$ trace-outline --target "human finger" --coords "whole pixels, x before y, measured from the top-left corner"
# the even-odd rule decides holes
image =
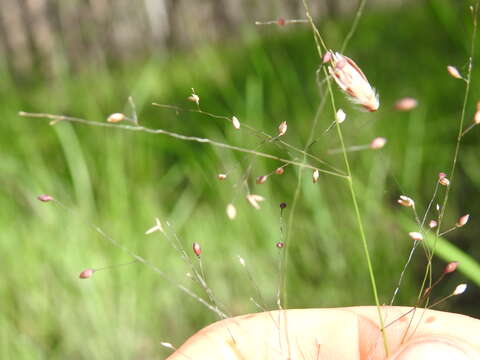
[[[352,308],[283,310],[240,316],[215,323],[199,331],[171,356],[168,360],[189,359],[250,359],[331,359],[344,360],[365,359],[374,360],[387,358],[378,319],[378,311],[376,307],[350,307]],[[431,359],[442,359],[438,356],[449,355],[449,359],[480,359],[479,341],[476,335],[480,333],[480,321],[466,316],[429,310],[400,307],[381,307],[390,357],[399,360],[418,359],[419,354],[423,354],[421,358],[426,360],[425,353],[437,356]]]

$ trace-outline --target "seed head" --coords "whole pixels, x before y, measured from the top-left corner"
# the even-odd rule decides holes
[[[465,225],[466,225],[469,220],[469,214],[468,214],[461,216],[458,220],[455,227],[461,227]]]
[[[449,65],[448,64],[447,69],[448,73],[454,78],[458,79],[462,79],[462,77],[460,73],[456,67]]]
[[[246,197],[247,201],[251,204],[251,206],[258,210],[260,209],[259,201],[260,202],[261,202],[265,200],[262,196],[254,194],[248,194]]]
[[[199,104],[200,99],[198,95],[193,92],[187,99],[192,102],[196,103],[198,106]]]
[[[281,210],[282,208],[282,210],[286,208],[287,206],[288,205],[284,202],[283,202],[279,204],[280,208]]]
[[[346,114],[345,113],[342,109],[338,109],[338,111],[336,113],[336,120],[339,124],[344,122],[346,118]]]
[[[245,261],[242,257],[238,256],[239,261],[242,266],[245,266]]]
[[[323,56],[322,61],[324,64],[330,62],[332,59],[332,53],[329,51],[327,51]]]
[[[235,129],[239,130],[241,125],[240,126],[240,122],[236,116],[233,116],[232,119],[232,124]]]
[[[450,182],[448,178],[446,177],[440,177],[439,179],[439,183],[444,186],[449,186]]]
[[[230,220],[234,220],[236,218],[237,212],[237,211],[234,205],[232,204],[228,204],[226,208],[226,212],[227,216]]]
[[[480,123],[480,101],[478,101],[476,105],[476,111],[474,117],[474,121],[477,125],[478,124]]]
[[[91,277],[94,274],[95,270],[90,268],[82,271],[79,276],[80,279],[87,279]]]
[[[46,194],[42,194],[42,195],[37,196],[37,199],[42,202],[48,202],[53,200],[55,199],[51,196]]]
[[[480,124],[480,111],[478,110],[477,110],[474,115],[474,119],[473,119],[475,124]]]
[[[312,175],[312,180],[314,184],[317,183],[317,182],[319,178],[320,174],[318,169],[315,169]]]
[[[225,180],[227,178],[227,174],[221,173],[217,175],[217,178],[220,180]]]
[[[379,106],[379,102],[378,95],[369,83],[365,75],[353,60],[337,52],[335,53],[331,53],[331,58],[329,59],[331,66],[328,67],[329,72],[337,84],[349,97],[352,102],[360,105],[367,110],[372,112],[378,110]]]
[[[456,296],[456,295],[460,295],[460,294],[464,293],[467,288],[467,284],[459,284],[455,289],[453,293],[452,294]]]
[[[410,198],[406,196],[402,195],[400,195],[400,198],[396,201],[401,205],[407,207],[413,207],[414,205],[414,201]]]
[[[107,119],[107,122],[112,123],[117,123],[122,121],[126,119],[126,116],[122,113],[114,113],[110,115],[109,115]]]
[[[176,350],[174,346],[170,343],[166,342],[160,342],[160,346],[161,345],[164,347],[174,350]]]
[[[194,253],[197,257],[201,257],[200,256],[202,252],[201,246],[197,243],[195,241],[192,245],[192,249]]]
[[[287,127],[287,123],[288,122],[284,121],[279,125],[278,130],[278,135],[279,137],[285,135],[285,134],[287,131],[288,125]]]
[[[435,220],[431,220],[429,223],[429,227],[432,229],[437,227],[438,226],[438,222]]]
[[[459,263],[460,262],[455,261],[453,262],[448,263],[444,269],[443,273],[446,274],[447,274],[451,273],[455,271]]]
[[[378,137],[374,139],[373,139],[371,143],[370,144],[370,148],[373,149],[380,149],[384,147],[387,142],[387,139],[382,137]]]
[[[417,107],[419,102],[415,99],[411,97],[406,97],[401,99],[400,99],[395,103],[394,108],[399,111],[409,111]]]
[[[277,175],[282,175],[284,172],[284,168],[282,167],[280,167],[276,169],[275,172]]]
[[[266,175],[261,175],[263,176],[259,176],[256,178],[256,182],[257,184],[261,184],[265,183],[268,178],[268,176]]]
[[[411,239],[415,241],[419,241],[423,240],[423,235],[419,232],[410,232],[409,235]]]

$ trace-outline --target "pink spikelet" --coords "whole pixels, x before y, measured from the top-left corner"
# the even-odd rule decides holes
[[[79,278],[82,279],[87,279],[91,277],[94,274],[95,270],[89,268],[84,270],[79,274]]]
[[[195,242],[192,245],[192,249],[194,253],[197,257],[201,257],[200,256],[202,252],[202,250],[200,244],[199,244]]]
[[[373,112],[378,110],[379,106],[379,97],[375,90],[369,83],[365,75],[353,60],[337,52],[335,53],[331,52],[330,65],[328,68],[330,74],[338,85],[348,96],[353,103],[358,104],[367,110]]]

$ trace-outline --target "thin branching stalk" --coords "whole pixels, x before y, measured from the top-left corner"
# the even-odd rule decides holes
[[[437,236],[439,235],[445,211],[449,196],[450,190],[453,180],[455,174],[456,166],[458,159],[462,137],[465,118],[466,112],[466,108],[470,92],[471,78],[472,74],[473,60],[475,49],[475,45],[477,29],[477,21],[478,3],[474,6],[473,15],[473,27],[469,58],[468,62],[468,66],[465,91],[458,132],[456,145],[453,159],[451,169],[449,176],[450,184],[446,189],[444,198],[439,217],[438,225],[437,230]]]
[[[468,62],[467,77],[464,79],[466,84],[461,113],[457,138],[452,164],[451,171],[449,177],[450,183],[446,188],[442,205],[439,213],[435,239],[432,246],[432,249],[427,257],[427,265],[420,289],[417,298],[416,304],[411,311],[415,311],[422,301],[425,301],[425,308],[430,308],[440,303],[437,302],[429,306],[429,298],[430,292],[423,292],[428,281],[430,290],[433,287],[432,282],[432,261],[435,251],[436,244],[439,237],[455,229],[454,228],[441,232],[441,227],[449,197],[450,188],[452,184],[459,155],[462,137],[473,127],[468,127],[464,130],[464,124],[466,112],[466,108],[470,92],[470,88],[477,29],[477,20],[479,4],[478,1],[472,9],[472,23],[473,21],[472,37],[470,45],[470,52]],[[428,207],[422,222],[423,226],[432,203],[438,188],[437,184],[434,195]],[[402,339],[402,344],[406,337],[412,325],[410,320]],[[440,301],[442,302],[451,296],[448,296]],[[417,324],[414,332],[419,325]]]
[[[282,293],[283,293],[282,300],[284,307],[287,306],[286,277],[288,258],[288,252],[294,221],[294,216],[300,195],[303,172],[301,167],[298,172],[297,181],[292,202],[290,206],[287,230],[285,237],[285,245],[281,262],[282,265],[280,270]],[[316,111],[311,128],[309,138],[304,149],[305,153],[312,144],[319,119],[326,103],[326,97],[323,97]],[[302,163],[306,163],[306,156],[304,156]]]
[[[348,45],[356,30],[363,13],[363,10],[366,4],[367,0],[360,0],[360,3],[356,12],[355,18],[349,32],[346,36],[341,47],[341,52],[343,53]]]
[[[418,296],[420,297],[427,281],[428,278],[431,285],[431,276],[432,272],[431,267],[432,259],[434,255],[438,237],[440,237],[442,232],[441,227],[444,217],[449,197],[450,190],[454,177],[457,163],[460,151],[461,142],[464,131],[463,129],[465,120],[467,103],[469,98],[473,63],[473,59],[475,52],[475,46],[477,31],[477,20],[479,4],[478,1],[472,9],[472,20],[473,24],[472,35],[470,46],[470,52],[468,61],[467,74],[465,81],[466,84],[458,131],[457,139],[451,169],[449,176],[450,184],[446,188],[438,219],[438,223],[436,231],[436,237],[433,243],[430,255],[421,288]]]
[[[353,179],[347,152],[340,124],[336,120],[336,128],[343,152],[343,156],[347,175],[347,181],[355,211],[355,215],[367,265],[371,284],[379,319],[380,329],[382,334],[384,349],[387,358],[389,355],[388,342],[384,326],[383,316],[381,311],[376,282],[367,242],[357,198],[356,192],[353,183]],[[328,50],[312,18],[308,7],[307,0],[303,0],[304,5],[307,17],[313,30],[314,35],[317,46],[318,55],[322,60],[322,53],[319,44],[323,45],[326,52]],[[333,112],[336,115],[337,109],[329,75],[326,68],[323,69],[327,83],[328,91]],[[361,6],[360,11],[364,8]]]
[[[272,136],[248,124],[242,123],[242,128],[248,129],[252,134],[269,142],[274,142],[274,144],[280,144],[284,147],[299,153],[328,167],[332,170],[341,174],[343,173],[342,170],[338,169],[326,161],[321,159],[314,155],[307,152],[306,153],[306,149],[303,150],[292,145],[286,142],[277,136]],[[227,116],[214,114],[203,110],[199,108],[197,109],[185,109],[181,107],[173,105],[154,103],[152,103],[153,106],[167,109],[174,110],[177,112],[188,112],[201,114],[209,117],[217,119],[222,119],[230,122],[233,120]],[[265,142],[260,143],[263,145]]]
[[[184,286],[175,282],[168,277],[164,272],[155,265],[149,261],[130,250],[130,249],[116,240],[105,232],[104,230],[94,223],[88,222],[88,225],[104,239],[111,243],[114,246],[118,248],[124,252],[132,258],[146,266],[162,277],[162,278],[175,287],[200,303],[216,314],[221,318],[225,319],[229,317],[217,307],[209,303],[204,299],[199,296]],[[74,212],[62,203],[57,200],[53,201],[63,209],[69,212]]]
[[[367,263],[368,270],[371,284],[379,319],[380,329],[382,333],[383,342],[385,353],[388,358],[389,354],[388,342],[384,326],[384,321],[377,290],[376,281],[370,256],[362,219],[355,190],[347,152],[340,124],[337,122],[336,126],[338,135],[343,151],[343,155],[348,176],[347,181],[354,207],[358,228],[360,235],[365,258]],[[330,80],[325,70],[328,81],[327,83],[331,101],[333,113],[335,114],[337,110],[336,107]]]
[[[463,137],[464,136],[478,124],[474,122],[475,123],[473,123],[470,125],[463,131],[461,136]]]
[[[421,227],[423,228],[424,226],[429,213],[432,207],[438,191],[439,186],[439,182],[437,181],[436,181],[434,192],[430,201],[428,205],[422,220]]]
[[[396,287],[392,296],[391,300],[389,304],[391,306],[394,304],[396,297],[399,291],[403,281],[404,276],[409,265],[413,258],[414,253],[419,243],[419,241],[415,241],[409,254],[406,262],[403,268],[401,273]]]
[[[205,138],[184,135],[162,129],[154,129],[141,126],[115,124],[92,121],[84,119],[66,116],[41,113],[30,113],[21,111],[19,115],[24,117],[39,118],[44,118],[51,119],[55,123],[63,121],[101,127],[114,128],[125,130],[144,132],[152,134],[160,134],[181,140],[208,144],[217,147],[250,154],[260,157],[276,160],[285,164],[289,164],[314,170],[318,170],[319,172],[343,178],[347,178],[346,175],[323,169],[307,164],[283,158],[270,154],[261,152],[228,144]]]
[[[314,39],[316,44],[316,49],[321,59],[322,57],[322,52],[323,54],[321,47],[323,46],[324,50],[328,52],[328,49],[322,37],[319,32],[318,28],[315,25],[312,18],[307,1],[308,0],[301,0],[303,1],[303,5],[306,12],[306,16],[311,27],[314,35]]]

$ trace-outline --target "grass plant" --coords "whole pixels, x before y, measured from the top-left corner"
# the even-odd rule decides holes
[[[2,358],[109,358],[156,357],[164,351],[160,341],[177,343],[218,316],[242,313],[277,307],[319,307],[372,304],[372,290],[378,306],[389,301],[413,242],[406,236],[420,224],[395,203],[400,193],[412,196],[421,216],[437,181],[437,174],[448,166],[452,147],[456,148],[450,186],[441,188],[443,200],[437,223],[454,224],[465,211],[474,214],[478,207],[465,201],[460,190],[466,187],[475,195],[475,174],[472,166],[474,126],[465,136],[463,155],[458,156],[466,119],[474,115],[469,85],[476,72],[471,65],[475,54],[474,39],[466,69],[464,104],[459,106],[461,81],[448,78],[445,65],[465,63],[461,55],[438,62],[439,53],[447,58],[451,47],[463,48],[468,36],[456,38],[452,29],[448,45],[436,31],[449,23],[437,1],[407,14],[411,29],[402,29],[387,44],[369,30],[387,24],[399,14],[371,14],[360,21],[364,1],[352,24],[362,26],[357,35],[346,25],[326,24],[312,31],[325,36],[325,44],[346,44],[381,95],[381,111],[371,114],[357,112],[329,82],[314,81],[320,60],[312,54],[305,57],[305,49],[316,49],[310,32],[299,29],[279,35],[266,26],[264,37],[247,39],[242,51],[232,48],[205,48],[170,61],[156,61],[111,72],[83,74],[77,79],[61,79],[49,85],[33,86],[27,91],[11,82],[2,84],[5,97],[1,171],[2,175],[2,249],[9,274],[0,289],[6,310],[0,319]],[[458,270],[474,282],[480,248],[466,243],[471,257],[437,234],[429,246],[414,254],[397,299],[400,304],[416,304],[444,264],[435,265],[434,251],[448,262],[463,256]],[[391,108],[399,97],[409,95],[419,99],[420,107],[402,114]],[[384,149],[348,152],[348,147],[368,143],[378,135],[389,139]],[[407,41],[420,24],[433,45],[427,49]],[[58,122],[50,129],[41,121],[16,117],[20,109]],[[325,133],[340,106],[348,114],[345,123]],[[187,288],[214,310],[210,313],[174,287]],[[119,111],[135,121],[117,124],[104,122],[110,113]],[[85,282],[75,279],[83,269],[109,267]],[[46,206],[35,199],[41,193],[51,194],[65,206]],[[246,194],[263,196],[260,213],[244,200]],[[457,109],[463,108],[457,141],[451,141]],[[144,235],[158,217],[166,230]],[[238,216],[231,222],[225,213],[226,205],[234,203]],[[193,85],[200,98],[200,107],[186,99]],[[461,312],[479,316],[468,302],[457,305]],[[201,257],[188,253],[193,242],[201,245]],[[438,293],[449,293],[450,279],[437,286]],[[279,138],[278,124],[288,122],[288,131]],[[169,277],[174,288],[155,275],[159,271]],[[397,62],[400,47],[412,55]],[[101,129],[72,126],[71,121],[97,126]],[[320,94],[332,107],[317,107]],[[231,125],[233,115],[240,120],[241,132]],[[310,176],[317,169],[321,174],[315,185]],[[342,149],[340,155],[326,155],[330,149]],[[254,179],[269,174],[266,181],[257,185]],[[136,264],[114,267],[129,261],[133,253]],[[98,238],[112,238],[118,249]],[[455,300],[441,304],[455,311]],[[424,286],[419,290],[427,254]],[[383,54],[372,64],[370,53]],[[462,177],[452,179],[457,165]],[[153,272],[137,263],[152,264]],[[283,165],[284,175],[273,174]],[[341,33],[353,41],[343,43]],[[127,99],[131,93],[137,109]],[[216,175],[229,174],[222,182]],[[96,235],[87,224],[95,224]],[[57,113],[73,115],[58,118]]]

